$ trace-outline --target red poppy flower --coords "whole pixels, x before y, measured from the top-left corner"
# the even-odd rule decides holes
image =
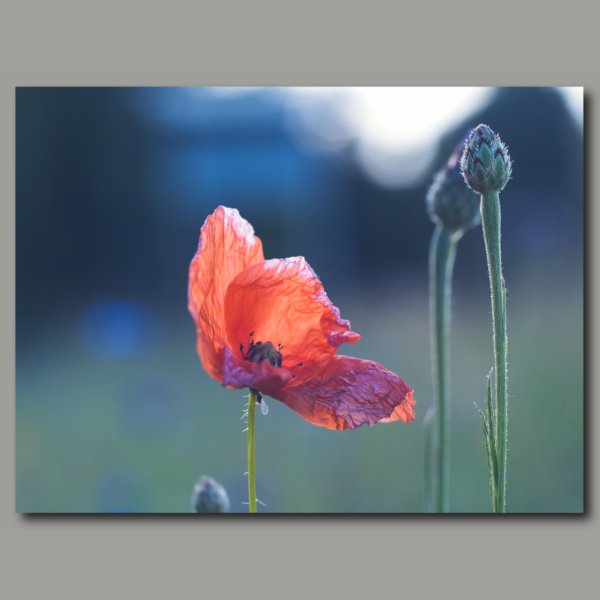
[[[329,300],[320,281],[303,257],[264,261],[261,240],[255,236],[252,226],[234,209],[219,207],[206,221],[202,228],[198,250],[189,267],[188,307],[197,328],[197,349],[204,368],[210,376],[230,388],[239,389],[251,387],[282,402],[311,423],[335,430],[353,429],[365,423],[414,421],[412,389],[400,378],[375,362],[335,354],[340,344],[357,342],[361,337],[350,330],[350,322],[341,318],[339,311]]]

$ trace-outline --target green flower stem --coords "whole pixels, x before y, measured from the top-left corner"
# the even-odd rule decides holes
[[[256,490],[255,450],[255,411],[258,392],[250,388],[248,407],[248,479],[249,501],[249,513],[257,513]]]
[[[497,418],[494,423],[495,429],[495,439],[498,475],[498,512],[505,512],[507,446],[507,392],[506,377],[507,367],[506,302],[504,280],[502,274],[500,236],[500,205],[498,192],[488,192],[481,195],[481,214],[489,271],[492,301],[494,353],[494,369],[496,380],[496,402]]]
[[[450,406],[449,373],[449,340],[452,276],[457,241],[462,235],[438,224],[432,237],[430,252],[430,302],[432,361],[435,417],[433,432],[433,450],[434,512],[449,512]]]

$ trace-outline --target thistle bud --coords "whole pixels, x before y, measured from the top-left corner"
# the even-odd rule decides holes
[[[282,363],[282,356],[280,352],[276,350],[273,344],[269,341],[263,343],[259,342],[251,347],[247,353],[246,360],[257,363],[260,363],[267,360],[273,367],[281,367]]]
[[[446,164],[436,175],[426,197],[427,208],[432,221],[440,224],[452,231],[465,230],[478,224],[480,219],[479,204],[479,198],[465,183],[460,166],[460,159],[465,149],[465,142],[463,139],[457,146]]]
[[[191,500],[192,512],[197,513],[228,513],[230,509],[230,502],[227,494],[225,490],[220,484],[210,477],[206,476],[202,476],[195,486],[193,492]]]
[[[489,192],[500,192],[505,186],[511,175],[511,163],[507,148],[501,141],[498,135],[493,132],[488,126],[481,124],[472,131],[461,160],[462,173],[467,184],[475,191],[481,194]]]

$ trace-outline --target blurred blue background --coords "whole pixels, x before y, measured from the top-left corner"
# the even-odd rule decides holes
[[[470,127],[485,123],[502,136],[514,161],[513,177],[502,194],[503,265],[508,289],[509,394],[508,510],[514,512],[581,512],[583,506],[583,89],[515,88],[226,89],[194,88],[20,88],[16,90],[16,511],[21,512],[187,512],[194,483],[203,473],[214,477],[228,489],[233,512],[247,512],[246,439],[242,418],[245,392],[226,390],[204,373],[195,350],[196,331],[187,310],[187,274],[204,220],[220,204],[237,208],[263,241],[266,259],[303,255],[319,275],[330,298],[363,339],[339,352],[374,360],[400,375],[415,391],[417,420],[337,433],[311,425],[277,401],[267,398],[269,414],[257,417],[257,489],[263,512],[423,512],[422,419],[432,400],[429,352],[428,249],[433,228],[423,201],[432,178]],[[459,243],[455,269],[451,347],[452,407],[451,511],[490,512],[486,451],[475,402],[485,404],[486,376],[493,362],[488,274],[481,228],[469,231]]]

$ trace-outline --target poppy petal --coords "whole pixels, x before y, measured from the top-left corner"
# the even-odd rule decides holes
[[[223,349],[226,345],[226,335],[224,317],[224,298],[227,287],[233,278],[249,265],[264,261],[261,239],[254,236],[254,231],[251,225],[239,215],[238,210],[220,206],[206,220],[202,228],[198,249],[190,265],[188,287],[188,309],[194,320],[197,331],[197,350],[204,368],[212,378],[222,381]]]
[[[359,335],[349,330],[350,322],[341,318],[339,310],[330,302],[319,279],[302,256],[285,259],[274,259],[250,266],[236,276],[229,285],[225,299],[225,319],[227,326],[227,340],[230,348],[238,348],[242,343],[246,348],[251,339],[255,342],[272,342],[275,346],[282,345],[282,367],[292,372],[296,377],[288,386],[295,386],[310,380],[320,373],[341,344],[354,343],[360,339]]]
[[[413,408],[415,401],[412,395],[413,390],[399,377],[375,362],[344,356],[334,356],[325,370],[319,377],[295,387],[287,387],[269,395],[282,402],[312,424],[336,430],[354,429],[366,423],[371,426],[378,422],[387,422],[398,419],[407,422],[413,421],[415,417]]]
[[[415,418],[413,405],[417,402],[414,399],[411,391],[407,395],[404,401],[395,408],[391,416],[380,420],[379,423],[389,423],[398,420],[405,422],[412,422]]]
[[[275,393],[289,382],[293,377],[292,373],[284,369],[272,366],[269,362],[265,361],[259,364],[253,362],[236,359],[229,348],[225,348],[224,354],[223,375],[223,385],[230,388],[239,389],[247,387],[257,388],[262,394],[271,395]]]

